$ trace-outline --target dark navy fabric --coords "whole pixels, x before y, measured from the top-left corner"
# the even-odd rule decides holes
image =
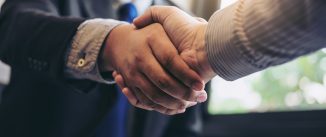
[[[106,118],[102,123],[97,130],[96,135],[97,133],[96,137],[126,137],[127,128],[126,123],[128,108],[128,103],[127,99],[122,93],[118,87],[116,87],[117,97],[117,101],[115,105],[110,109],[108,114],[107,114]],[[138,15],[137,10],[134,4],[132,3],[122,4],[121,6],[118,10],[118,16],[121,21],[125,21],[131,23]]]
[[[118,87],[116,87],[117,94],[117,101],[115,105],[111,108],[105,118],[97,129],[96,133],[96,137],[126,137],[126,130],[127,116],[129,105],[126,98],[122,93]]]
[[[87,19],[96,18],[113,18],[116,13],[112,11],[112,0],[7,0],[0,11],[0,59],[4,62],[12,67],[12,75],[10,83],[3,91],[3,97],[0,106],[0,137],[93,137],[100,135],[100,131],[118,130],[117,135],[125,136],[120,129],[113,126],[124,127],[123,117],[116,117],[115,114],[122,114],[126,114],[123,107],[115,105],[123,105],[126,101],[120,101],[119,92],[113,85],[106,85],[86,80],[67,79],[63,72],[65,63],[64,58],[79,25]],[[174,116],[166,116],[158,113],[141,110],[130,106],[128,117],[128,137],[197,137],[201,127],[200,119],[201,117],[199,105],[187,110],[185,114]],[[103,124],[107,125],[99,126]]]

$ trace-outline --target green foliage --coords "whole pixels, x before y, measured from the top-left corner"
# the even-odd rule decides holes
[[[232,100],[218,101],[222,103],[209,104],[209,112],[213,114],[238,113],[242,113],[256,111],[260,112],[263,111],[278,111],[301,110],[322,109],[326,109],[326,102],[321,103],[317,101],[307,99],[307,95],[303,88],[305,84],[315,84],[324,85],[326,90],[326,83],[323,82],[326,77],[326,52],[321,51],[305,57],[300,58],[287,64],[270,68],[264,71],[260,72],[259,76],[251,80],[249,83],[252,90],[260,95],[261,99],[260,105],[254,109],[246,108],[242,106],[240,102],[236,100]],[[291,106],[286,103],[286,98],[293,92],[296,97],[301,98],[297,103]]]

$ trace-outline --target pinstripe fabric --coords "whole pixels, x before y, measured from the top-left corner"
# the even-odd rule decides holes
[[[302,55],[304,55],[320,49],[326,46],[326,1],[322,0],[239,0],[238,2],[225,9],[217,12],[211,17],[206,34],[206,49],[209,61],[213,69],[218,75],[227,80],[234,80],[258,71],[266,68],[284,63]]]

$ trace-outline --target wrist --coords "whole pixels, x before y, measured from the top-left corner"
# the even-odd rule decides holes
[[[107,43],[106,45],[109,35],[109,33],[106,39],[103,44],[100,55],[99,56],[98,62],[99,66],[99,68],[100,72],[104,72],[113,71],[113,67],[112,67],[111,63],[107,62],[107,56],[106,52],[108,49],[107,50],[108,46]]]
[[[206,23],[202,23],[198,28],[198,29],[194,44],[195,44],[196,48],[196,55],[198,63],[198,72],[204,80],[205,82],[205,83],[212,79],[212,78],[216,76],[216,74],[213,70],[208,60],[208,58],[206,50],[206,38],[205,40],[206,31],[208,24]]]
[[[125,32],[124,29],[127,26],[129,25],[124,24],[122,25],[120,25],[112,29],[110,33],[108,35],[104,43],[105,44],[104,46],[102,55],[100,57],[100,61],[101,71],[113,71],[115,70],[114,61],[114,54],[119,54],[114,52],[117,46],[119,46],[119,42],[124,35],[121,34]]]

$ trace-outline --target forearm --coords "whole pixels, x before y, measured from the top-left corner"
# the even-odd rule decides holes
[[[208,59],[214,71],[220,76],[227,80],[234,80],[269,67],[281,64],[289,61],[299,56],[307,54],[322,48],[326,42],[324,38],[326,36],[325,31],[326,27],[324,27],[326,20],[320,16],[326,14],[325,6],[325,2],[320,0],[312,1],[305,1],[301,0],[295,1],[273,0],[240,0],[239,2],[221,11],[217,12],[211,17],[206,34],[206,50],[208,55]]]

